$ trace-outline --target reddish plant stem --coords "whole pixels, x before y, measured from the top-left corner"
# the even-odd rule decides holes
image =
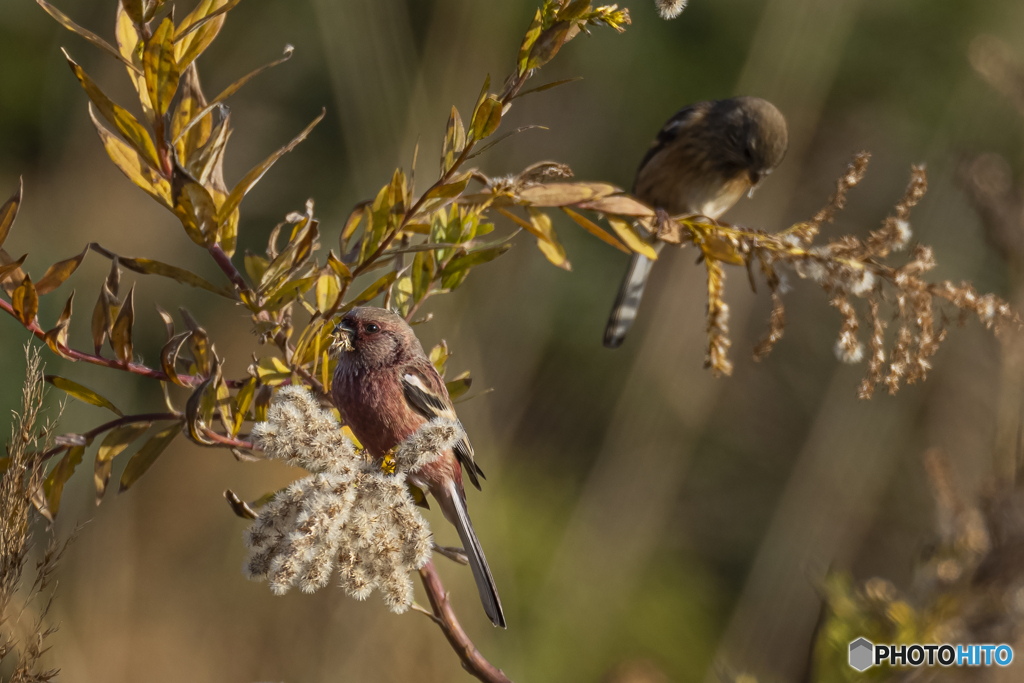
[[[448,600],[448,596],[432,562],[428,563],[418,571],[432,608],[434,621],[438,624],[453,649],[459,657],[465,670],[478,679],[487,683],[512,683],[510,679],[499,669],[489,663],[477,649],[460,624]]]
[[[181,419],[181,414],[162,412],[131,415],[127,415],[100,425],[79,435],[87,439],[92,439],[105,431],[135,422],[175,421]],[[45,461],[51,457],[71,447],[67,445],[62,445],[47,450],[40,457],[40,461]]]
[[[137,375],[165,381],[171,381],[167,374],[163,372],[138,363],[123,363],[117,360],[107,359],[100,356],[85,353],[63,345],[59,344],[60,351],[73,360],[86,362],[110,368],[126,371]],[[178,378],[185,386],[193,386],[202,382],[206,378],[179,374]],[[45,333],[35,321],[24,327],[39,339],[45,342]],[[9,303],[0,298],[0,309],[12,316],[20,323],[21,321]]]
[[[240,293],[252,294],[246,282],[227,254],[223,250],[220,244],[216,244],[208,245],[208,250],[214,260],[229,279],[238,289]]]

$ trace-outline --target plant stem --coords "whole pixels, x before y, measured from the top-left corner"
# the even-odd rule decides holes
[[[419,570],[421,580],[433,610],[434,620],[439,626],[453,649],[459,657],[465,670],[478,679],[487,683],[513,683],[501,670],[487,661],[474,645],[460,624],[451,606],[446,592],[432,561]]]

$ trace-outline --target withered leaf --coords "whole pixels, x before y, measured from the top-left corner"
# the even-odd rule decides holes
[[[72,313],[73,299],[75,294],[73,290],[65,305],[54,328],[46,332],[44,336],[44,340],[51,350],[63,358],[70,360],[76,360],[63,350],[67,348],[68,336],[68,330]]]
[[[172,337],[164,346],[161,351],[161,367],[171,382],[180,386],[185,386],[178,376],[176,361],[184,342],[193,334],[190,330],[178,334]]]
[[[148,470],[167,447],[182,430],[184,426],[182,422],[177,422],[159,432],[146,442],[131,458],[123,471],[119,487],[119,493],[125,491],[131,486]]]
[[[55,375],[46,375],[44,379],[55,387],[67,393],[73,397],[86,403],[99,407],[105,408],[115,413],[120,417],[123,417],[123,413],[107,399],[96,392],[71,380]]]
[[[60,24],[69,30],[77,34],[125,64],[130,69],[134,71],[141,71],[136,66],[122,56],[118,51],[96,34],[84,28],[72,21],[69,17],[45,0],[36,0],[37,3]]]
[[[5,291],[11,294],[16,286],[23,280],[26,274],[22,271],[21,267],[27,257],[27,253],[16,260],[12,260],[6,252],[0,249],[0,283],[3,283]]]
[[[53,265],[46,271],[41,279],[36,284],[36,290],[39,295],[44,295],[52,291],[58,287],[70,277],[83,261],[89,249],[87,246],[79,255],[59,262]]]
[[[577,207],[609,214],[615,214],[625,216],[647,217],[655,214],[654,210],[627,195],[615,195],[579,203]]]
[[[11,295],[11,300],[12,306],[19,320],[27,327],[33,323],[38,311],[38,295],[35,287],[32,282],[30,277],[26,275],[19,286],[15,289]]]
[[[46,477],[43,486],[48,511],[51,520],[57,516],[65,483],[70,477],[81,462],[85,451],[85,446],[74,446],[68,450],[62,458]]]
[[[94,482],[96,490],[96,504],[99,505],[104,495],[110,478],[113,459],[129,447],[132,443],[149,429],[153,423],[149,421],[143,421],[126,424],[111,430],[101,443],[95,459],[94,468]]]
[[[0,208],[0,248],[3,245],[8,235],[15,220],[21,203],[23,191],[23,181],[19,177],[19,186],[17,190]]]
[[[133,336],[134,314],[134,285],[129,291],[126,300],[122,305],[112,325],[110,344],[117,358],[124,364],[130,363],[133,357]]]
[[[522,201],[537,207],[559,207],[577,204],[584,201],[593,200],[608,196],[618,191],[616,187],[606,183],[570,182],[568,183],[553,183],[532,185],[521,190],[518,194]]]
[[[252,377],[237,391],[234,409],[234,422],[231,434],[233,436],[237,435],[253,402],[259,383],[257,377]]]

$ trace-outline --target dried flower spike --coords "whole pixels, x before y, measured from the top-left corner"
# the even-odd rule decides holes
[[[688,0],[655,0],[655,5],[658,12],[662,19],[669,20],[678,17],[686,8]]]
[[[252,580],[268,580],[272,591],[280,596],[295,586],[308,593],[324,586],[337,566],[342,588],[355,599],[366,599],[376,588],[391,611],[402,613],[412,602],[412,584],[409,573],[428,563],[433,543],[429,527],[417,510],[406,485],[406,474],[431,462],[465,435],[456,421],[439,418],[427,423],[394,451],[394,473],[383,472],[378,465],[357,452],[330,412],[323,410],[306,388],[294,386],[280,389],[269,408],[266,422],[256,424],[252,436],[268,456],[301,466],[313,473],[275,495],[244,535],[250,552],[242,571]]]

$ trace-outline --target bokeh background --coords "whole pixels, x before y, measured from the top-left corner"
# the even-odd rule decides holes
[[[769,305],[737,269],[728,282],[735,374],[719,380],[703,369],[704,281],[692,251],[672,252],[659,263],[637,327],[620,351],[602,349],[600,335],[626,259],[564,221],[559,231],[574,266],[571,274],[551,267],[528,239],[471,277],[456,294],[430,300],[434,321],[417,329],[427,346],[447,338],[455,371],[469,369],[488,394],[459,406],[488,477],[483,494],[470,491],[470,506],[507,609],[508,631],[492,630],[480,609],[468,570],[439,561],[459,615],[484,655],[520,681],[710,681],[718,661],[767,681],[801,681],[819,608],[813,585],[829,567],[906,584],[935,517],[920,457],[928,446],[943,448],[968,496],[991,476],[1001,372],[999,343],[975,323],[951,332],[926,383],[865,402],[854,397],[863,368],[839,365],[831,352],[840,319],[819,290],[798,280],[788,297],[787,335],[766,360],[754,364],[748,351],[766,329]],[[783,167],[726,218],[771,230],[811,216],[825,201],[849,157],[863,149],[875,155],[868,176],[830,234],[874,229],[902,194],[911,163],[927,162],[932,189],[913,217],[914,238],[935,246],[939,277],[971,279],[980,290],[1010,296],[1009,274],[954,177],[963,154],[997,152],[1022,171],[1022,118],[970,68],[968,48],[979,35],[997,35],[1024,59],[1024,4],[1014,0],[694,0],[679,20],[661,21],[649,0],[629,4],[634,24],[621,36],[604,29],[574,40],[540,76],[541,82],[579,75],[585,80],[520,100],[504,125],[542,124],[480,157],[483,170],[499,176],[545,158],[569,163],[580,178],[628,185],[648,142],[676,108],[696,100],[752,93],[774,101],[789,119],[791,147]],[[358,604],[334,588],[280,598],[241,577],[243,522],[230,513],[221,493],[229,487],[251,500],[296,475],[277,463],[244,463],[181,440],[130,491],[95,507],[89,458],[67,487],[56,532],[82,527],[62,571],[54,615],[62,624],[49,657],[70,681],[437,681],[466,680],[441,633],[421,614],[391,615],[376,597]],[[501,82],[536,7],[527,0],[246,0],[231,12],[219,39],[198,62],[206,90],[214,92],[294,44],[292,61],[252,81],[231,103],[235,128],[225,168],[228,185],[327,107],[327,120],[266,176],[242,206],[241,247],[261,245],[280,218],[315,197],[327,247],[332,246],[353,203],[373,195],[420,142],[420,177],[432,176],[449,107],[469,110],[487,73]],[[3,0],[0,15],[0,193],[6,196],[24,176],[26,198],[7,251],[28,254],[33,274],[94,240],[121,254],[160,258],[218,281],[219,273],[186,237],[176,220],[131,185],[108,161],[86,115],[86,98],[58,50],[63,45],[118,101],[132,101],[122,66],[54,23],[32,0]],[[244,313],[189,288],[148,278],[137,283],[138,352],[154,361],[164,334],[153,305],[186,306],[210,332],[233,377],[242,373],[255,346]],[[133,413],[160,408],[158,387],[48,355],[48,368],[93,387]],[[13,320],[0,320],[0,407],[15,408],[27,333]],[[88,316],[108,264],[93,253],[61,291],[79,290],[71,343],[89,348]],[[80,23],[110,38],[115,7],[111,0],[61,0],[59,6]],[[105,418],[99,409],[71,402],[62,419],[67,430],[85,429]],[[65,297],[44,297],[39,318],[54,321]],[[455,543],[454,534],[431,512],[440,540]]]

